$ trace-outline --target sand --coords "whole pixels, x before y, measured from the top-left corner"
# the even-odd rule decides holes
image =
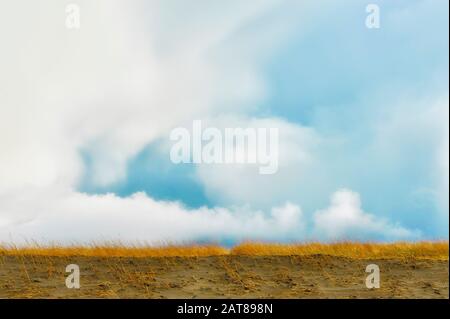
[[[231,256],[191,257],[148,257],[143,258],[117,257],[54,257],[32,256],[7,256],[0,256],[0,298],[449,298],[449,275],[448,261],[403,259],[365,260],[322,255],[302,256]],[[66,276],[65,269],[68,264],[77,264],[81,268],[80,289],[70,289],[65,286]],[[365,284],[368,275],[365,271],[368,264],[378,264],[381,280],[379,289],[368,289]]]

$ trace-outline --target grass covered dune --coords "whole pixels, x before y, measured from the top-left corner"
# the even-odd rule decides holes
[[[252,242],[245,242],[231,248],[227,248],[216,245],[167,245],[156,247],[141,245],[128,245],[116,243],[62,246],[57,245],[47,246],[40,246],[36,244],[18,247],[10,245],[0,245],[0,255],[7,256],[75,256],[98,257],[190,257],[231,255],[240,256],[300,256],[323,255],[335,256],[359,259],[407,258],[422,259],[448,260],[449,254],[449,241],[423,241],[418,242],[372,243],[349,242],[321,243],[312,242],[308,243],[284,244]]]

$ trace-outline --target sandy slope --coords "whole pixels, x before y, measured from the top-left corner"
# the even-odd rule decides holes
[[[414,260],[357,260],[340,257],[315,255],[313,256],[267,256],[240,256],[137,258],[67,257],[0,256],[0,297],[5,298],[192,298],[449,298],[448,261]],[[79,264],[81,272],[81,289],[68,289],[65,285],[65,266],[72,263]],[[370,290],[365,287],[366,265],[374,263],[380,267],[381,275],[381,288]]]

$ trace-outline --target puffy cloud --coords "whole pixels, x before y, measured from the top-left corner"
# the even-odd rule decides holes
[[[63,244],[111,241],[138,242],[152,244],[190,242],[204,240],[222,242],[226,240],[298,240],[305,237],[304,221],[301,210],[298,206],[288,203],[274,208],[268,212],[250,210],[248,207],[186,209],[181,203],[157,201],[140,192],[129,197],[121,198],[112,194],[100,195],[89,195],[70,191],[56,192],[50,190],[46,192],[39,191],[34,194],[28,194],[27,200],[13,207],[7,207],[3,201],[0,205],[2,211],[8,210],[10,214],[23,216],[23,211],[39,209],[39,214],[31,218],[13,222],[4,221],[0,228],[0,241],[12,241],[18,244],[24,243],[28,240],[34,240],[42,244],[54,242]]]
[[[121,237],[125,239],[166,240],[187,240],[204,237],[215,238],[229,237],[236,239],[250,237],[282,238],[295,235],[301,226],[300,209],[290,204],[265,212],[227,209],[190,211],[175,203],[158,202],[141,194],[126,199],[111,195],[87,195],[74,191],[85,173],[86,163],[81,154],[88,154],[90,169],[88,178],[93,185],[106,186],[125,178],[127,161],[152,142],[180,123],[218,112],[243,112],[265,95],[265,85],[258,71],[261,60],[272,50],[273,44],[244,31],[233,41],[229,36],[273,7],[278,1],[264,0],[256,6],[240,1],[232,1],[218,5],[204,0],[187,7],[180,2],[175,7],[164,1],[136,1],[126,4],[121,1],[77,1],[81,10],[81,27],[78,31],[64,28],[65,5],[53,0],[31,3],[19,0],[1,4],[0,17],[1,57],[0,62],[0,125],[6,134],[0,134],[0,225],[3,240],[7,240],[10,232],[16,240],[22,235],[28,239],[77,240]],[[263,29],[275,38],[282,30],[272,25]],[[278,120],[276,122],[289,128],[291,137],[297,132],[295,126]],[[188,15],[195,18],[179,19],[180,15]]]
[[[364,240],[373,239],[384,240],[407,239],[417,239],[420,235],[418,232],[409,230],[397,225],[391,224],[386,220],[364,212],[361,207],[360,195],[352,191],[343,189],[338,191],[332,195],[330,206],[324,210],[319,211],[315,213],[313,218],[314,226],[314,236],[331,240]]]
[[[223,207],[190,209],[184,207],[181,203],[154,200],[141,192],[124,198],[111,194],[99,195],[89,195],[71,191],[51,190],[40,190],[36,191],[31,190],[20,198],[0,202],[0,209],[14,216],[26,216],[30,212],[39,211],[37,215],[26,218],[11,220],[3,219],[0,225],[0,241],[13,242],[20,245],[32,240],[45,244],[56,242],[60,244],[103,242],[108,241],[121,241],[127,243],[141,243],[156,244],[206,241],[211,242],[233,242],[246,240],[297,241],[317,239],[326,240],[359,239],[377,239],[390,240],[419,238],[419,234],[375,217],[362,211],[358,194],[344,189],[333,194],[331,206],[313,216],[313,231],[307,229],[308,220],[299,206],[288,202],[267,211],[253,210],[246,206],[227,208]]]
[[[180,2],[176,7],[164,1],[136,1],[126,4],[121,1],[76,1],[81,10],[81,27],[78,31],[64,28],[65,4],[51,0],[32,3],[19,1],[1,3],[0,32],[2,57],[0,61],[0,125],[6,134],[0,134],[0,227],[3,240],[8,240],[10,232],[16,241],[21,238],[68,241],[122,238],[136,240],[186,240],[207,238],[282,238],[302,234],[301,209],[291,204],[264,213],[245,209],[211,209],[187,210],[177,203],[158,202],[139,193],[127,199],[111,195],[87,195],[74,191],[84,174],[86,164],[81,155],[82,151],[89,156],[90,173],[88,177],[94,185],[106,186],[125,178],[127,161],[178,123],[217,111],[243,111],[265,95],[265,87],[258,70],[259,60],[256,50],[264,58],[274,45],[245,31],[233,42],[228,36],[271,8],[279,1],[263,0],[256,6],[239,1],[232,1],[218,5],[203,0],[187,7]],[[281,31],[279,26],[264,27],[265,33],[275,37]],[[288,125],[292,135],[296,133],[294,125]],[[189,15],[191,19],[179,19],[180,15]]]
[[[246,49],[256,47],[269,53],[270,45],[258,47],[258,40],[249,39],[246,44],[224,40],[233,32],[272,7],[277,1],[265,0],[255,6],[236,1],[219,4],[201,0],[196,6],[173,6],[164,1],[77,1],[81,10],[81,28],[77,30],[65,29],[65,3],[49,0],[33,3],[20,0],[2,2],[0,13],[1,58],[0,63],[0,125],[7,134],[0,135],[0,191],[29,186],[47,187],[57,183],[75,186],[82,176],[84,164],[79,151],[90,153],[92,165],[91,180],[96,185],[107,186],[126,177],[126,162],[146,146],[181,121],[219,109],[223,111],[241,108],[264,96],[264,85],[258,70],[259,61]],[[174,14],[174,8],[184,9],[182,15],[195,15],[194,19],[178,19],[180,14]],[[233,51],[233,55],[222,55],[223,51]],[[216,19],[211,19],[210,13],[215,13]]]

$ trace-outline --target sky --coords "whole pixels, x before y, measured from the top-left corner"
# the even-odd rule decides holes
[[[0,0],[0,203],[0,242],[20,244],[30,241],[41,243],[83,243],[110,240],[146,244],[205,242],[231,244],[245,240],[288,242],[352,240],[370,241],[425,240],[449,239],[449,183],[448,0],[399,0],[393,1],[269,0],[247,1],[115,0],[43,1]],[[213,127],[275,127],[280,130],[278,173],[262,176],[254,165],[173,164],[170,160],[170,131],[177,127],[190,127],[195,119]],[[79,5],[80,29],[66,28],[66,5],[72,3]],[[380,28],[366,28],[367,4],[377,4],[380,10]]]

